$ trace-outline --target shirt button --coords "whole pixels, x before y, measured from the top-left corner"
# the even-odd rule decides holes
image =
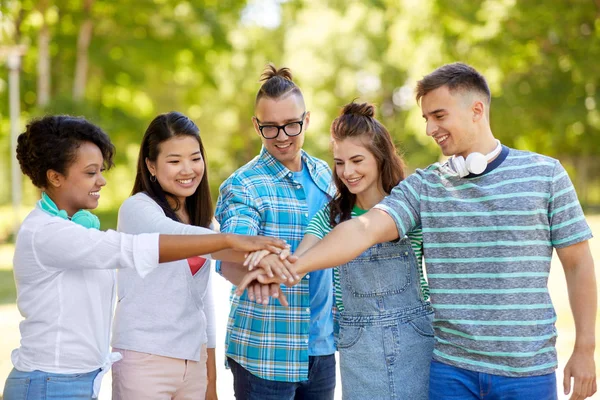
[[[296,185],[297,190],[298,189],[301,189],[301,185]]]
[[[307,217],[310,215],[307,213],[305,213],[304,216]]]
[[[310,275],[308,274],[304,277],[307,279],[311,278],[310,277]]]
[[[307,344],[308,344],[309,340],[307,339],[306,338],[304,342]]]
[[[310,308],[306,308],[306,312],[309,313],[310,313]]]

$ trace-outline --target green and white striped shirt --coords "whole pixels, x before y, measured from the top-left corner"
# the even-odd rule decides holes
[[[443,363],[479,372],[508,376],[533,376],[551,373],[557,367],[555,314],[547,286],[553,249],[569,246],[590,239],[592,234],[586,222],[574,188],[565,170],[557,160],[537,154],[503,147],[500,156],[490,164],[483,175],[460,178],[446,165],[435,164],[406,178],[377,207],[393,217],[400,235],[422,225],[425,257],[432,303],[435,310],[434,326],[436,339],[434,358]]]

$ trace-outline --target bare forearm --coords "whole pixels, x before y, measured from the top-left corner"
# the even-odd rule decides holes
[[[318,243],[304,253],[296,263],[296,273],[301,274],[316,270],[334,267],[345,263],[355,258],[367,249],[377,243],[396,239],[398,235],[394,222],[387,214],[379,210],[372,210],[363,216],[351,219],[338,225]]]
[[[211,253],[212,258],[218,260],[235,263],[243,263],[245,259],[245,253],[237,251],[231,250],[223,250]]]
[[[597,288],[593,262],[591,259],[585,263],[585,261],[573,268],[565,268],[565,274],[569,295],[569,299],[574,319],[576,331],[575,349],[594,351],[595,345],[595,324],[597,312]]]
[[[212,383],[216,383],[217,376],[216,367],[216,363],[215,348],[207,348],[207,379],[209,384]]]
[[[161,263],[174,261],[204,254],[208,254],[220,251],[229,247],[228,238],[228,234],[210,234],[206,235],[160,235],[159,242],[159,262]]]
[[[233,284],[233,285],[238,286],[248,271],[249,270],[240,263],[230,262],[225,261],[221,263],[221,272],[222,276]]]

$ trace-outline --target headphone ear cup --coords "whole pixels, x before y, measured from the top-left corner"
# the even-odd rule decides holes
[[[461,178],[469,174],[469,172],[467,169],[464,158],[461,156],[456,156],[452,157],[452,164],[455,170]]]
[[[90,212],[86,210],[80,210],[71,217],[71,221],[87,228],[100,229],[100,222],[98,217]]]
[[[484,172],[487,166],[487,158],[483,154],[475,152],[468,155],[465,162],[465,168],[470,172],[474,174],[480,174]]]

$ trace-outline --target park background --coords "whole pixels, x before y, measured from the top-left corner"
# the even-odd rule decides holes
[[[116,166],[106,174],[108,180],[97,212],[104,228],[115,228],[118,207],[131,191],[139,142],[150,120],[160,113],[177,110],[192,118],[198,124],[207,153],[208,174],[215,201],[221,181],[259,152],[260,142],[250,123],[260,73],[267,62],[290,67],[311,112],[311,125],[306,137],[305,150],[330,162],[328,126],[344,104],[354,99],[376,103],[379,118],[391,131],[411,170],[439,160],[438,146],[424,134],[425,126],[413,94],[416,81],[443,63],[461,61],[471,64],[487,77],[492,93],[491,122],[494,135],[508,146],[539,152],[560,159],[572,178],[593,232],[600,233],[600,205],[600,94],[600,0],[482,0],[460,1],[430,0],[27,0],[0,0],[0,212],[0,389],[10,369],[10,351],[18,345],[18,315],[12,270],[15,225],[30,211],[40,193],[24,178],[17,182],[23,187],[15,197],[11,175],[11,128],[9,100],[9,76],[19,74],[18,132],[22,132],[28,119],[52,113],[83,116],[105,129],[117,147]],[[573,345],[574,330],[560,264],[554,262],[550,279],[551,294],[558,313],[559,380]],[[219,337],[224,338],[229,285],[217,276]],[[232,399],[230,373],[222,370],[222,351],[217,349],[220,399]],[[597,266],[600,260],[600,239],[590,241]],[[20,66],[9,68],[10,54],[20,53]],[[102,398],[108,399],[109,380],[105,381]]]

